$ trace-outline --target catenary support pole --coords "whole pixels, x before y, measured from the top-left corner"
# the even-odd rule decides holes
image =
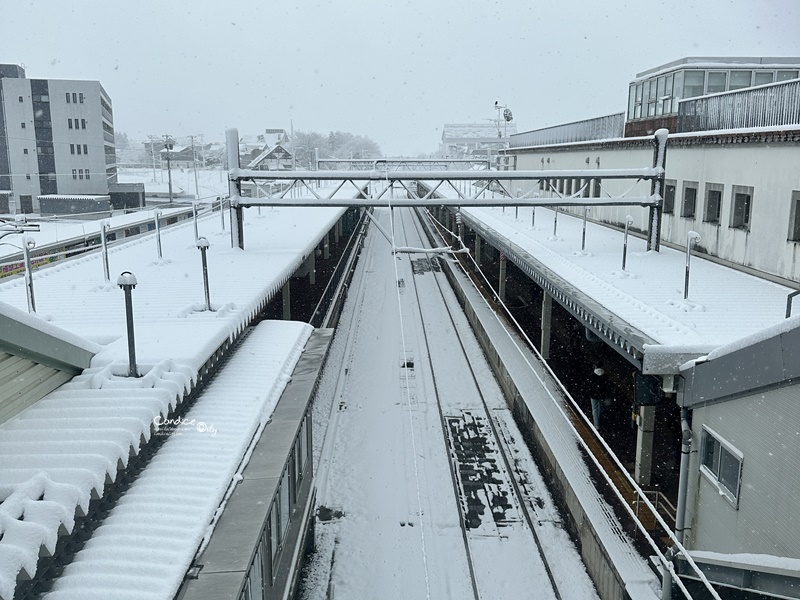
[[[498,294],[500,301],[504,303],[506,298],[506,283],[507,261],[505,254],[501,253],[499,259],[499,279]]]
[[[652,180],[651,187],[651,196],[657,196],[663,199],[655,206],[651,206],[649,212],[649,225],[650,229],[648,237],[647,250],[660,251],[660,231],[662,218],[664,189],[665,183],[665,168],[666,162],[667,142],[669,133],[667,129],[658,129],[654,135],[654,152],[653,167],[661,170],[660,176]]]
[[[244,250],[243,217],[243,209],[239,204],[241,196],[240,182],[237,180],[232,180],[229,175],[229,190],[231,219],[231,239],[232,247],[238,247]],[[229,171],[240,167],[239,158],[239,146],[238,129],[234,128],[228,128],[226,132],[227,158]]]
[[[654,436],[655,418],[655,406],[650,405],[648,406],[640,406],[638,411],[637,426],[637,434],[635,464],[635,478],[638,484],[644,487],[650,485],[651,474],[652,470],[652,456]]]

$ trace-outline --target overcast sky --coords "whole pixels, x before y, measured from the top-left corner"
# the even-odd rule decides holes
[[[796,0],[592,0],[533,1],[406,0],[381,1],[236,0],[227,8],[217,1],[140,0],[136,2],[88,0],[7,0],[1,9],[0,63],[24,64],[29,78],[99,80],[113,100],[115,128],[138,140],[149,134],[204,134],[206,140],[224,140],[225,127],[238,127],[241,135],[276,128],[326,132],[336,129],[372,137],[387,155],[410,155],[437,150],[443,123],[483,122],[494,117],[495,99],[512,109],[519,131],[625,111],[628,82],[643,70],[687,56],[800,56],[800,2]]]

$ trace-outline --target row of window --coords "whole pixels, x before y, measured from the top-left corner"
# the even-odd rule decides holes
[[[66,103],[84,103],[84,93],[66,92]]]
[[[712,430],[704,426],[701,441],[701,472],[717,486],[721,494],[736,507],[739,499],[743,457],[742,453],[726,441]]]
[[[301,508],[299,504],[298,493],[308,466],[312,441],[310,435],[309,423],[311,416],[307,412],[282,475],[280,486],[271,505],[266,524],[262,532],[253,562],[250,567],[244,589],[239,600],[262,600],[267,590],[274,585],[278,567],[294,510]]]
[[[88,144],[76,144],[70,143],[70,153],[74,155],[74,154],[81,155],[81,154],[88,155]]]
[[[73,179],[90,179],[90,173],[89,169],[72,169],[72,173]]]
[[[730,193],[731,203],[729,218],[729,227],[733,228],[749,230],[750,226],[753,193],[754,188],[750,186],[733,185]],[[709,182],[705,184],[704,197],[704,206],[701,214],[704,223],[720,224],[722,219],[724,188],[723,184]],[[695,181],[683,181],[682,196],[679,213],[682,218],[695,219],[698,211],[697,206],[699,183]],[[676,210],[676,194],[677,182],[673,180],[666,180],[664,193],[663,214],[674,214]]]
[[[680,70],[630,85],[628,111],[628,120],[678,113],[678,100],[728,91],[733,91],[750,87],[796,79],[800,73],[797,69],[758,69],[754,70],[744,69],[710,69],[706,70]]]
[[[68,129],[86,129],[86,119],[81,118],[80,120],[77,118],[68,118]]]

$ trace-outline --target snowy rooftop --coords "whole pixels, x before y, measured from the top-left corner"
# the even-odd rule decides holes
[[[553,210],[539,208],[536,212],[535,227],[531,227],[531,208],[520,208],[518,219],[511,208],[470,208],[463,211],[530,254],[542,265],[566,282],[586,301],[602,306],[617,323],[618,328],[627,325],[643,334],[652,345],[644,347],[645,354],[671,352],[698,356],[784,321],[787,297],[792,289],[704,259],[696,255],[692,256],[689,295],[684,301],[685,252],[661,246],[661,252],[646,251],[646,240],[630,235],[626,271],[621,268],[623,233],[598,224],[587,223],[586,250],[581,252],[582,219],[559,213],[557,235],[553,235]],[[641,227],[645,223],[637,221],[633,225]]]
[[[138,379],[128,378],[123,293],[115,284],[104,282],[101,258],[97,252],[42,268],[34,273],[38,314],[29,318],[42,320],[50,334],[62,329],[73,342],[83,339],[102,346],[88,370],[0,427],[0,597],[11,598],[19,570],[33,576],[42,545],[53,553],[60,528],[72,530],[75,516],[87,511],[90,498],[102,496],[106,483],[115,479],[118,470],[156,431],[154,419],[167,413],[193,385],[204,362],[247,323],[283,285],[342,214],[344,209],[296,209],[249,211],[245,220],[246,251],[231,248],[229,232],[222,230],[218,214],[199,220],[199,234],[211,241],[208,257],[212,312],[203,311],[203,288],[200,254],[195,245],[191,220],[162,231],[163,259],[158,261],[153,234],[110,248],[111,279],[124,270],[133,272],[139,282],[133,291]],[[0,282],[0,301],[24,311],[27,302],[21,277]],[[296,336],[291,335],[285,352],[294,352]]]

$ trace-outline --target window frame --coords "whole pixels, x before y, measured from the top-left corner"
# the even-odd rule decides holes
[[[699,470],[718,490],[723,497],[737,510],[741,494],[743,466],[743,453],[710,427],[702,425],[701,440],[699,455],[700,459]],[[731,490],[721,477],[724,452],[729,455],[738,462],[737,476],[735,490]],[[712,455],[712,465],[707,465],[707,453],[709,442],[713,442]]]
[[[705,192],[703,216],[703,222],[715,225],[720,225],[721,221],[723,197],[724,191],[724,184],[708,182],[705,185]],[[710,203],[710,195],[712,192],[718,194],[716,209],[714,215],[710,215],[711,204]]]
[[[731,192],[731,206],[729,227],[732,229],[737,229],[745,231],[751,231],[754,188],[751,186],[733,185]],[[739,210],[740,203],[739,196],[747,196],[746,206],[746,210]]]
[[[677,180],[669,179],[664,180],[664,190],[662,206],[662,214],[667,214],[674,215],[675,202],[677,191]],[[669,188],[673,189],[671,195],[669,193]]]
[[[699,182],[695,181],[684,181],[682,189],[681,217],[693,220],[696,218],[697,210],[697,198],[699,186]],[[691,208],[691,212],[687,211],[687,192],[691,188],[694,192],[694,196]]]
[[[794,242],[800,242],[800,190],[793,190],[791,194],[791,199],[789,225],[789,229],[787,237],[787,241]]]

